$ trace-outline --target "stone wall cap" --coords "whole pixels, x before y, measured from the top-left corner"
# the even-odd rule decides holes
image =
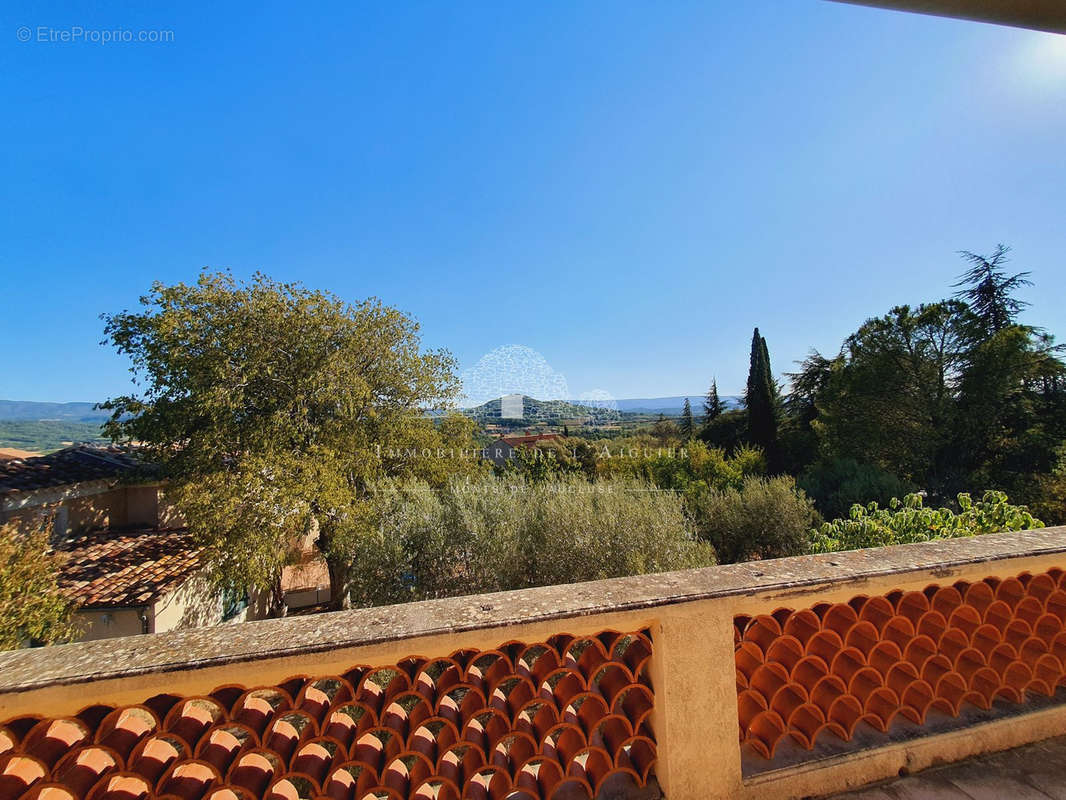
[[[0,653],[0,694],[108,679],[203,668],[447,634],[658,607],[707,599],[745,595],[928,570],[935,579],[940,572],[968,564],[1066,553],[1066,526],[1035,530],[743,563],[681,571],[409,603],[405,604],[199,628],[159,634],[141,635]]]

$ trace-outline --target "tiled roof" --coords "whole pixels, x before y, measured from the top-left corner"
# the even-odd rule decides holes
[[[177,587],[200,568],[200,548],[192,540],[187,530],[182,529],[151,529],[135,531],[97,531],[66,539],[56,550],[68,557],[60,571],[59,584],[66,594],[81,607],[123,607],[145,605],[160,595]]]
[[[76,445],[48,455],[14,460],[0,461],[0,494],[33,490],[115,477],[130,472],[143,465],[126,450],[111,446]]]

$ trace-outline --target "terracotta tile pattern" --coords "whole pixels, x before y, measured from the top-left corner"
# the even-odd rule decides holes
[[[81,607],[127,607],[144,605],[179,586],[202,567],[200,556],[203,548],[196,546],[186,528],[127,531],[100,530],[69,538],[56,547],[59,553],[66,556],[57,581],[65,594]]]
[[[0,723],[0,799],[9,800],[317,800],[517,800],[585,798],[645,786],[655,767],[656,746],[648,724],[654,697],[645,671],[653,648],[647,633],[605,632],[593,637],[555,636],[542,643],[507,642],[493,651],[460,650],[441,658],[410,657],[393,666],[355,666],[342,675],[291,678],[276,686],[223,685],[203,697],[157,695],[131,707],[91,705],[70,718],[21,717]]]
[[[128,450],[112,446],[76,445],[47,455],[0,461],[0,495],[23,491],[27,491],[116,477],[134,472],[145,467]]]
[[[898,715],[922,726],[931,708],[957,717],[966,704],[987,710],[998,697],[1020,705],[1029,693],[1052,696],[1059,685],[1066,685],[1066,573],[1058,568],[1042,573],[929,586],[922,591],[894,591],[880,597],[856,596],[847,603],[822,603],[800,610],[781,608],[768,615],[735,617],[734,635],[740,742],[748,753],[767,760],[787,737],[809,750],[823,736],[848,741],[862,721],[885,733]]]

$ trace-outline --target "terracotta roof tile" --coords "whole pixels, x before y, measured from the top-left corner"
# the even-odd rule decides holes
[[[656,699],[648,669],[654,650],[649,631],[604,631],[594,636],[554,635],[541,642],[508,641],[491,650],[460,649],[432,658],[413,656],[391,664],[354,664],[341,675],[296,675],[271,686],[227,682],[205,695],[157,694],[138,703],[115,707],[95,702],[88,686],[84,710],[75,716],[48,718],[30,714],[0,721],[0,776],[5,797],[21,800],[59,799],[280,800],[284,798],[368,798],[458,800],[465,798],[542,798],[659,796],[653,780],[658,750],[651,719]],[[234,666],[233,678],[254,680],[254,672]]]
[[[177,587],[201,567],[201,548],[195,544],[187,530],[182,528],[129,531],[102,530],[66,539],[56,549],[68,557],[60,571],[59,584],[67,595],[81,607],[120,607],[142,605]]]
[[[0,461],[0,495],[109,478],[131,473],[144,465],[128,451],[117,447],[103,447],[88,445],[78,445],[43,456]]]

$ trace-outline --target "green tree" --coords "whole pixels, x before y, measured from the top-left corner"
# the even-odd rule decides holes
[[[966,298],[973,313],[970,347],[958,389],[958,413],[953,442],[965,479],[959,482],[959,489],[967,485],[991,486],[1030,496],[1030,486],[1042,483],[1039,476],[1055,469],[1056,451],[1066,434],[1066,369],[1059,357],[1062,350],[1048,333],[1016,322],[1026,304],[1014,295],[1021,286],[1032,285],[1025,272],[1009,276],[1002,269],[1010,249],[1000,244],[990,258],[964,252],[963,256],[974,266],[960,277],[958,296]]]
[[[819,401],[824,395],[834,371],[842,365],[843,358],[827,359],[816,350],[812,350],[800,364],[800,371],[788,374],[791,389],[784,403],[785,413],[780,432],[780,437],[783,465],[790,474],[797,474],[818,460],[820,453],[820,440],[815,424],[819,417]]]
[[[1000,245],[990,257],[963,253],[970,266],[957,283],[956,298],[918,306],[898,306],[882,317],[871,319],[846,340],[839,354],[829,359],[814,351],[793,375],[780,435],[783,465],[794,475],[808,470],[824,472],[829,484],[816,480],[818,502],[837,508],[865,483],[873,493],[864,500],[883,499],[897,481],[924,488],[937,503],[969,488],[1004,490],[1058,519],[1059,480],[1053,475],[1058,449],[1066,440],[1066,366],[1051,334],[1018,322],[1026,303],[1016,296],[1020,288],[1031,284],[1026,273],[1009,274],[1003,269],[1010,249]],[[832,489],[834,465],[854,463],[855,479]]]
[[[827,519],[846,516],[853,504],[875,502],[887,505],[893,497],[898,497],[915,491],[916,487],[874,464],[862,464],[850,458],[834,458],[818,461],[802,472],[797,479],[797,484],[814,500],[816,508]]]
[[[652,427],[651,433],[661,444],[665,444],[679,435],[678,426],[672,421],[667,419],[664,414],[660,413],[657,420]]]
[[[679,433],[683,442],[687,442],[691,440],[695,433],[695,422],[689,398],[685,397],[681,417],[678,426]]]
[[[992,255],[987,257],[963,250],[960,254],[972,267],[961,275],[954,287],[960,289],[955,296],[966,301],[976,317],[986,335],[992,335],[1014,324],[1021,311],[1030,304],[1015,297],[1014,293],[1021,287],[1034,285],[1027,279],[1031,272],[1022,272],[1008,276],[1002,267],[1009,261],[1010,247],[998,243]]]
[[[1033,499],[1027,501],[1035,514],[1052,525],[1066,525],[1066,442],[1056,449],[1056,463],[1047,475],[1037,475],[1023,490],[1024,495]]]
[[[869,320],[845,342],[840,359],[833,363],[818,402],[818,418],[812,423],[823,439],[827,457],[843,457],[878,466],[935,494],[957,479],[958,465],[952,449],[952,435],[956,412],[955,391],[966,363],[972,314],[964,303],[950,300],[916,307],[898,306],[882,317]]]
[[[778,415],[780,399],[776,383],[773,377],[766,341],[760,334],[759,329],[755,327],[752,340],[748,381],[744,400],[748,419],[748,435],[752,443],[762,448],[765,452],[772,471],[778,469]]]
[[[748,416],[746,409],[734,409],[725,411],[713,420],[704,424],[700,429],[700,439],[711,446],[731,451],[748,443],[749,439],[747,434]]]
[[[62,558],[51,551],[47,531],[42,527],[20,532],[13,523],[0,526],[0,649],[12,649],[32,643],[52,644],[71,638],[75,632],[72,622],[73,606],[62,593],[57,583],[57,577]]]
[[[278,283],[258,273],[248,282],[204,271],[194,285],[155,283],[137,311],[104,316],[106,339],[130,359],[141,393],[111,399],[103,406],[113,412],[106,428],[111,438],[138,441],[169,478],[169,492],[183,512],[220,582],[272,591],[272,613],[284,614],[279,578],[295,542],[317,531],[317,546],[329,568],[333,606],[346,607],[350,602],[352,557],[371,522],[367,487],[384,476],[414,474],[440,480],[442,459],[433,457],[449,437],[462,438],[465,423],[452,419],[438,428],[424,412],[445,407],[458,391],[453,359],[446,351],[422,351],[415,320],[373,299],[353,304],[294,283]]]
[[[705,425],[711,422],[720,416],[724,412],[724,407],[719,397],[717,388],[716,379],[712,379],[711,385],[704,402],[704,415],[703,422]]]

